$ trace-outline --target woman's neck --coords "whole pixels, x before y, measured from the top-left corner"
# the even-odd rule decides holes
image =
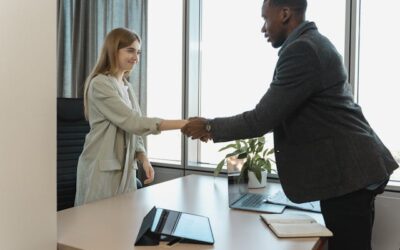
[[[122,72],[118,72],[115,76],[119,84],[125,85],[124,84],[123,78],[124,74],[123,72]]]

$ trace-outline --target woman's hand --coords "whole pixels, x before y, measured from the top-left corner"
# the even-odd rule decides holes
[[[142,162],[144,171],[145,171],[146,177],[147,179],[144,180],[144,184],[146,185],[154,181],[154,170],[151,164],[147,159],[147,157],[146,156],[146,160]]]
[[[137,152],[136,154],[136,158],[141,162],[146,175],[147,180],[144,180],[144,184],[148,184],[154,181],[154,170],[145,153],[143,152]]]

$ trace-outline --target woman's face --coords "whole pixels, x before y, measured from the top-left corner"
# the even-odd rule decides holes
[[[139,42],[135,40],[132,44],[127,47],[119,49],[117,58],[118,62],[118,67],[119,71],[124,72],[132,70],[133,68],[139,61],[141,51],[140,48],[141,47]]]

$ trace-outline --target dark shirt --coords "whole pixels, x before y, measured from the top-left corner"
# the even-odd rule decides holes
[[[210,121],[214,142],[219,142],[261,136],[273,130],[278,174],[285,193],[293,202],[301,202],[331,198],[363,188],[386,179],[399,166],[374,132],[363,115],[360,107],[354,102],[350,85],[347,80],[347,74],[340,55],[330,41],[318,32],[317,28],[313,22],[304,22],[291,33],[280,49],[273,79],[268,90],[254,109],[232,117],[217,118]]]

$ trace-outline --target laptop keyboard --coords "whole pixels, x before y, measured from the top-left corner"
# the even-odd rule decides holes
[[[265,203],[265,198],[263,195],[255,194],[251,194],[247,193],[243,198],[241,205],[247,207],[259,207],[264,201]]]

